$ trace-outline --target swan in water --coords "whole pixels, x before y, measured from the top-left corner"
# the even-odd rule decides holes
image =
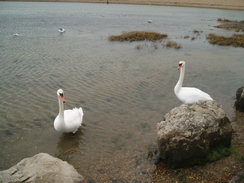
[[[65,29],[63,28],[59,28],[59,32],[62,34],[63,33],[65,33]]]
[[[199,100],[213,100],[210,96],[210,95],[196,88],[192,87],[182,87],[185,73],[185,61],[180,61],[179,63],[178,70],[181,69],[180,72],[180,76],[178,81],[174,88],[174,92],[178,99],[184,103],[189,103],[196,102]]]
[[[64,110],[64,104],[62,103],[65,103],[64,93],[62,89],[59,89],[57,92],[58,99],[59,105],[59,113],[55,119],[54,122],[54,128],[58,131],[69,133],[70,132],[75,133],[81,125],[83,118],[83,112],[82,108],[75,108],[67,110]]]

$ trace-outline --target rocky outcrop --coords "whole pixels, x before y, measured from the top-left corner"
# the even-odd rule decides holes
[[[157,124],[158,136],[158,144],[160,156],[163,159],[167,160],[169,167],[175,168],[184,166],[184,164],[197,158],[206,158],[211,149],[218,145],[229,147],[231,143],[232,131],[231,123],[230,122],[221,106],[217,104],[217,102],[213,100],[207,101],[200,101],[193,103],[184,104],[171,110],[170,112],[166,114],[163,121]]]
[[[79,174],[73,167],[66,162],[59,159],[53,157],[48,154],[44,153],[40,153],[30,158],[26,158],[22,160],[16,165],[7,170],[1,171],[0,172],[0,182],[9,183],[23,182],[48,183],[79,183],[83,182],[84,178],[84,177]]]
[[[239,88],[238,88],[236,92],[236,100],[234,105],[235,105],[236,110],[241,111],[239,112],[244,112],[244,86],[243,86]]]

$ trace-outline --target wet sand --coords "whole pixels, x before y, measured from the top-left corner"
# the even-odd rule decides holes
[[[177,6],[197,7],[212,8],[231,9],[235,9],[244,10],[244,2],[241,0],[232,0],[228,1],[214,0],[149,0],[151,1],[145,0],[129,0],[131,1],[125,0],[85,0],[79,2],[103,2],[103,1],[111,3],[133,4],[143,4],[158,5]]]
[[[174,6],[197,7],[202,8],[208,8],[227,9],[240,10],[244,10],[244,1],[242,0],[231,0],[227,1],[217,0],[57,0],[57,2],[74,2],[93,3],[100,3],[119,4],[135,4],[154,5]],[[52,2],[55,0],[37,0],[39,1],[43,1],[47,2],[48,1]]]

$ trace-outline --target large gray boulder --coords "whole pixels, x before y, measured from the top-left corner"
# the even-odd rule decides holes
[[[157,124],[159,153],[161,158],[167,160],[169,167],[175,168],[182,167],[186,164],[191,161],[196,160],[196,158],[206,158],[211,149],[217,146],[229,147],[231,143],[232,131],[232,127],[230,122],[221,106],[217,104],[217,102],[213,100],[207,101],[200,101],[193,103],[182,104],[182,105],[173,109],[168,113],[165,116],[163,121]]]
[[[79,183],[83,182],[84,178],[84,177],[79,174],[74,168],[65,161],[53,157],[48,154],[44,153],[40,153],[30,158],[26,158],[22,160],[16,165],[7,170],[1,171],[0,172],[0,182],[9,183],[25,182],[28,183],[28,182],[41,183],[45,182],[46,183]]]

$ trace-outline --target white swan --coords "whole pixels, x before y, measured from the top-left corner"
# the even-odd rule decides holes
[[[65,101],[64,94],[62,89],[59,89],[57,92],[58,99],[59,105],[59,113],[55,119],[54,122],[54,128],[58,131],[64,132],[68,133],[71,132],[75,133],[81,125],[83,118],[83,112],[82,108],[76,108],[64,111],[64,104],[63,104]]]
[[[174,88],[174,92],[178,99],[184,103],[189,103],[196,102],[199,100],[213,100],[210,96],[210,95],[196,88],[192,87],[182,87],[185,73],[185,61],[180,61],[179,63],[178,70],[181,69],[180,74],[179,80],[178,81]]]
[[[63,28],[59,28],[59,32],[62,34],[63,33],[65,33],[65,29]]]

